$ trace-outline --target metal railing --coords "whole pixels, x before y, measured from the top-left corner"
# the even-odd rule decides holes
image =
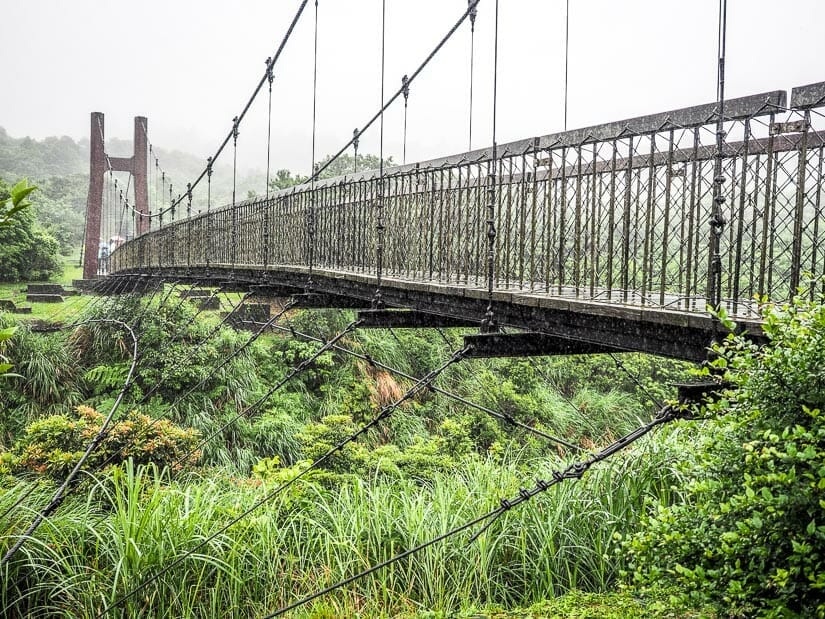
[[[493,177],[497,184],[495,285],[497,289],[637,306],[704,312],[709,284],[711,219],[714,172],[716,103],[499,145],[495,162],[489,149],[384,170],[383,183],[375,170],[316,182],[314,191],[306,184],[174,223],[143,235],[117,249],[111,257],[111,272],[163,267],[218,268],[284,268],[309,266],[308,225],[314,225],[314,269],[372,274],[376,267],[375,201],[383,194],[385,232],[384,277],[476,287],[486,284],[486,185]],[[755,315],[758,299],[786,300],[800,286],[823,274],[822,174],[825,133],[814,128],[823,124],[825,83],[793,89],[790,109],[782,90],[727,101],[723,167],[726,223],[722,240],[722,303],[732,315]]]

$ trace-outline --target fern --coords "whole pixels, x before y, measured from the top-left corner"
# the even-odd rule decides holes
[[[99,365],[88,370],[84,375],[84,379],[89,385],[95,395],[100,395],[115,390],[121,389],[125,383],[127,379],[129,367],[129,363],[122,363],[111,365]]]

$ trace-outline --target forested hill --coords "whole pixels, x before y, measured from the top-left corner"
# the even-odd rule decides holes
[[[35,140],[29,137],[16,138],[9,135],[4,128],[0,126],[0,177],[10,179],[26,177],[31,179],[40,180],[55,176],[61,177],[79,174],[87,175],[89,167],[89,140],[85,138],[77,141],[68,136],[56,137],[48,137],[42,140]],[[199,174],[205,163],[200,158],[185,152],[156,149],[159,162],[168,176],[184,184],[184,179],[192,178]],[[106,137],[106,147],[108,154],[116,156],[130,156],[133,151],[132,141]]]
[[[4,128],[0,126],[0,179],[12,184],[26,177],[39,188],[31,197],[38,220],[45,230],[57,239],[63,252],[68,253],[81,245],[83,236],[84,217],[88,187],[89,152],[90,148],[88,137],[77,141],[67,136],[53,137],[37,140],[27,137],[18,138],[10,136]],[[203,168],[205,161],[194,155],[180,151],[153,148],[159,166],[156,170],[154,160],[150,161],[150,203],[166,194],[168,185],[160,188],[160,174],[155,181],[155,172],[163,170],[167,183],[170,178],[175,187],[183,188],[187,181],[197,177]],[[216,166],[212,187],[213,204],[225,203],[231,198],[232,174],[230,165]],[[265,193],[265,181],[263,173],[252,173],[238,178],[238,195],[246,198],[249,192]],[[106,150],[111,156],[130,156],[133,151],[132,141],[107,137]],[[202,206],[200,198],[195,200],[196,206]]]
[[[24,177],[41,179],[52,176],[65,176],[83,173],[88,170],[89,144],[88,140],[79,143],[67,136],[59,137],[48,137],[41,141],[37,141],[28,137],[18,138],[11,137],[4,128],[0,127],[0,178],[15,179]]]

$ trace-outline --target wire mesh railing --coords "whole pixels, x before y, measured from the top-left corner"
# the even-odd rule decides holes
[[[493,162],[491,148],[384,170],[383,181],[377,171],[361,172],[292,188],[170,224],[132,240],[116,250],[111,258],[112,272],[164,267],[289,269],[308,266],[312,238],[314,269],[373,275],[376,270],[375,204],[380,196],[384,211],[384,275],[391,278],[480,288],[486,282],[487,184],[495,179],[495,289],[608,303],[698,312],[706,312],[711,266],[710,252],[717,108],[714,103],[500,145]],[[722,236],[722,305],[734,316],[754,316],[760,299],[785,300],[800,286],[823,274],[822,172],[825,147],[824,84],[794,88],[790,108],[783,90],[726,101],[723,154],[724,230]]]

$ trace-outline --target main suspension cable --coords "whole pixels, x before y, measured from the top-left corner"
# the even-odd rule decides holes
[[[322,173],[335,161],[351,147],[358,138],[378,120],[385,110],[387,110],[403,93],[403,89],[399,88],[381,107],[353,137],[337,152],[326,161],[315,173],[316,178]],[[481,0],[472,0],[467,9],[459,18],[424,60],[409,77],[408,82],[410,86],[459,28],[469,16],[472,11],[478,4]]]
[[[283,37],[277,50],[271,60],[270,67],[274,67],[279,59],[299,20],[309,0],[302,0],[286,32]],[[209,180],[213,166],[232,138],[233,138],[234,124],[233,129],[228,133],[214,154],[207,159],[207,166],[191,184],[193,189],[206,177]],[[249,99],[247,101],[241,113],[236,117],[239,125],[242,121],[268,79],[268,71],[265,71]],[[179,200],[183,200],[182,196]]]

